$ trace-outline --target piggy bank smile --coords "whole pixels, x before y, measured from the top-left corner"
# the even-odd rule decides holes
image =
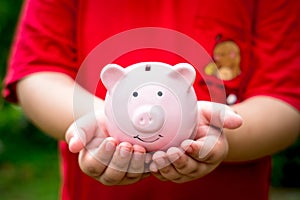
[[[150,137],[146,138],[142,138],[138,135],[137,135],[132,138],[135,138],[143,142],[148,143],[153,143],[160,139],[162,136],[163,138],[163,136],[159,134],[160,135],[152,137],[148,138]]]

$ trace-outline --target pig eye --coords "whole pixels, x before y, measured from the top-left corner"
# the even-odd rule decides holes
[[[158,91],[157,94],[159,97],[163,96],[163,92],[162,91]]]
[[[138,92],[134,91],[136,92],[133,92],[132,96],[133,94],[133,97],[137,97],[138,96]]]

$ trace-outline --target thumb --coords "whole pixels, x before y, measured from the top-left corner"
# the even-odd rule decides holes
[[[86,138],[85,134],[83,130],[79,128],[77,128],[75,123],[73,123],[68,129],[66,132],[65,137],[67,144],[68,142],[69,150],[73,153],[77,153],[83,149],[86,143]]]
[[[237,128],[242,125],[243,121],[241,116],[234,112],[231,107],[227,106],[228,105],[213,102],[203,101],[198,101],[199,118],[200,120],[201,125],[208,125],[213,126],[219,128],[227,128],[232,129]]]
[[[226,109],[224,113],[224,122],[223,126],[224,128],[233,129],[240,127],[243,123],[243,120],[241,116],[236,113],[232,110],[230,109]]]
[[[69,146],[69,150],[74,153],[76,153],[83,149],[92,139],[95,135],[97,131],[98,126],[96,117],[94,113],[90,113],[81,117],[72,123],[66,132],[65,136],[66,142],[67,142]]]

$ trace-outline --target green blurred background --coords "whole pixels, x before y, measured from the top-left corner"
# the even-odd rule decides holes
[[[29,122],[23,114],[19,107],[9,104],[0,96],[0,200],[12,200],[16,199],[29,200],[49,200],[58,199],[59,191],[59,162],[56,141],[42,133]],[[271,184],[273,188],[281,188],[273,192],[282,193],[286,190],[296,192],[297,197],[291,198],[286,196],[282,199],[300,199],[300,193],[298,193],[300,186],[300,139],[297,143],[288,149],[273,156],[273,167],[272,171]],[[7,60],[22,2],[22,0],[0,0],[0,81],[2,82],[5,75]],[[0,90],[4,87],[1,83]]]
[[[53,200],[58,199],[59,193],[59,165],[56,141],[42,133],[31,124],[26,119],[19,108],[6,102],[0,96],[0,200]],[[0,81],[2,82],[6,72],[7,59],[9,52],[21,6],[23,0],[0,0]],[[4,87],[1,83],[0,90]]]

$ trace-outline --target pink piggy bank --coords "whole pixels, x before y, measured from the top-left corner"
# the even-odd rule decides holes
[[[182,141],[189,138],[193,138],[196,129],[197,117],[197,99],[193,87],[196,73],[194,68],[190,64],[182,63],[172,66],[165,63],[155,62],[141,62],[125,68],[115,64],[110,64],[104,67],[101,73],[101,79],[107,90],[105,101],[105,111],[107,128],[109,135],[121,141],[126,141],[132,144],[137,144],[145,147],[147,151],[166,150],[170,147],[175,146],[179,146]]]

